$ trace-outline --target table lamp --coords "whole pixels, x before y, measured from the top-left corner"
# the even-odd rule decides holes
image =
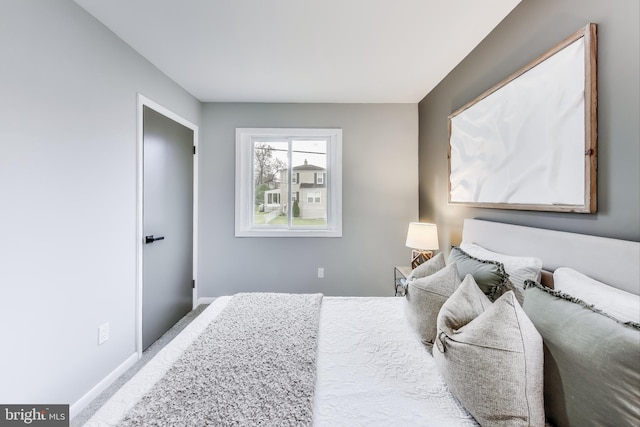
[[[437,230],[436,224],[427,223],[411,222],[408,229],[406,242],[406,246],[413,249],[412,252],[411,268],[413,269],[433,256],[432,250],[436,250],[439,249]]]

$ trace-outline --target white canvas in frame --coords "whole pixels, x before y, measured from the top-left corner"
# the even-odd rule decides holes
[[[595,212],[595,160],[596,156],[595,115],[595,23],[585,27],[504,81],[449,116],[450,135],[449,160],[450,174],[449,203],[513,209],[584,212]]]

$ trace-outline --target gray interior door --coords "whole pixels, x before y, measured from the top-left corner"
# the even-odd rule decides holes
[[[193,131],[144,105],[143,110],[143,225],[145,240],[143,247],[143,276],[142,339],[143,349],[147,348],[180,319],[192,309],[193,249]]]

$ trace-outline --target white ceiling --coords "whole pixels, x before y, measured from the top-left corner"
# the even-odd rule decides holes
[[[522,0],[190,0],[74,0],[168,76],[201,101],[208,102],[410,103],[418,103]]]

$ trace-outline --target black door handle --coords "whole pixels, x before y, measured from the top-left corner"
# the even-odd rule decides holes
[[[145,236],[145,244],[153,243],[154,242],[159,240],[163,240],[166,238],[163,236],[154,237],[153,235],[147,235],[149,236]]]

